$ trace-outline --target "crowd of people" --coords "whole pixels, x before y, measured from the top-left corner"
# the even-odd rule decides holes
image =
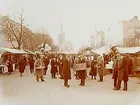
[[[105,72],[106,64],[108,64],[108,62],[112,60],[113,62],[112,79],[114,79],[114,90],[120,90],[121,86],[121,82],[124,81],[124,91],[127,91],[127,84],[129,79],[128,79],[131,69],[130,71],[130,67],[132,70],[132,63],[128,54],[122,55],[118,53],[111,57],[109,56],[111,55],[95,56],[94,56],[92,60],[91,57],[82,56],[70,55],[63,54],[61,55],[55,55],[51,56],[46,54],[42,54],[30,55],[26,56],[20,55],[15,66],[15,69],[18,69],[20,73],[21,78],[27,65],[29,65],[31,74],[35,74],[36,78],[36,81],[39,82],[40,80],[45,83],[44,76],[45,75],[48,73],[49,65],[51,66],[50,71],[51,77],[52,79],[56,79],[59,75],[59,79],[63,79],[64,81],[64,85],[65,87],[69,87],[70,86],[68,82],[72,77],[72,73],[74,72],[74,74],[75,78],[80,80],[80,86],[85,86],[85,81],[87,77],[91,76],[91,79],[97,79],[97,73],[99,77],[98,83],[99,82],[103,82],[104,79],[102,78],[105,76]],[[11,74],[13,71],[13,61],[14,63],[12,56],[9,56],[8,58],[8,62],[6,62],[6,64],[8,68],[8,75],[12,75]],[[76,64],[86,64],[86,68],[90,69],[89,73],[87,69],[76,70],[76,72],[74,69]]]

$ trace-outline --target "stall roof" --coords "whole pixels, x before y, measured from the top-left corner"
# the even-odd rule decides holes
[[[35,52],[27,50],[26,51],[27,53],[32,54],[33,54],[34,56]]]
[[[124,47],[126,48],[117,47],[118,51],[121,53],[135,53],[140,51],[140,47]]]
[[[25,54],[27,53],[23,50],[14,49],[8,48],[0,48],[2,50],[15,54]]]
[[[91,56],[98,56],[100,55],[92,51],[87,51],[82,55]]]

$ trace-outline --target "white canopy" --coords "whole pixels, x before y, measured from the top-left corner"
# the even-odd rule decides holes
[[[2,50],[15,54],[25,54],[27,53],[23,50],[14,49],[8,48],[0,48]]]
[[[100,55],[103,55],[103,53],[108,53],[109,51],[109,49],[105,46],[101,47],[99,49],[93,50],[91,51],[94,52]]]
[[[45,52],[46,51],[50,51],[51,49],[51,47],[47,44],[45,44],[45,48],[43,48]],[[39,46],[37,47],[43,47],[44,44],[43,43]]]
[[[139,51],[140,51],[140,47],[124,47],[126,48],[117,47],[118,51],[121,53],[135,53]]]

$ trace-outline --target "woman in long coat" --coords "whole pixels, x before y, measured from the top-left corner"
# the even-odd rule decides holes
[[[8,66],[8,75],[11,75],[11,72],[13,72],[13,63],[11,57],[10,57],[8,61],[7,68]]]
[[[53,58],[51,61],[51,71],[52,79],[56,78],[56,73],[58,72],[57,65],[58,67],[58,63],[56,59],[57,58]]]
[[[90,79],[93,79],[93,75],[95,80],[96,80],[97,73],[97,69],[98,63],[96,57],[91,63],[91,67],[90,74],[92,78]]]
[[[81,83],[78,85],[85,86],[86,73],[86,70],[79,70],[78,72],[80,80],[81,78]],[[86,63],[85,59],[83,59],[85,58],[81,59],[78,63]]]
[[[98,74],[100,78],[101,79],[97,82],[103,82],[104,70],[104,61],[101,55],[98,59]]]
[[[40,78],[42,82],[45,82],[44,77],[43,79],[45,64],[44,66],[43,58],[40,57],[40,55],[37,55],[37,58],[35,62],[35,74],[37,82],[39,82],[39,80]]]

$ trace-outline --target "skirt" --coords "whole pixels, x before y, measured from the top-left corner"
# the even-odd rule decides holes
[[[44,69],[36,69],[35,72],[35,76],[39,76],[39,77],[43,76],[44,72]]]

